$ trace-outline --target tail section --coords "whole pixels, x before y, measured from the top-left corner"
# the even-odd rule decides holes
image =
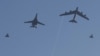
[[[31,26],[29,27],[36,28],[37,28],[37,26]]]
[[[76,10],[78,10],[78,7],[76,7]]]
[[[38,14],[36,13],[34,20],[37,21],[38,21],[37,18]]]
[[[73,19],[68,22],[77,23],[77,21]]]

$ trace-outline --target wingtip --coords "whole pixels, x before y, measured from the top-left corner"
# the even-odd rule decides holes
[[[46,24],[41,24],[44,25]]]
[[[89,21],[91,19],[87,18],[85,19]]]
[[[62,16],[62,14],[58,15],[61,16]]]
[[[88,21],[91,19],[87,18]]]

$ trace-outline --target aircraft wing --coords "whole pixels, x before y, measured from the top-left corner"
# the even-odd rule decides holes
[[[77,12],[75,11],[68,11],[70,12],[66,12],[62,14],[59,15],[61,16],[68,15],[75,14]]]
[[[38,24],[44,25],[46,25],[40,22],[38,22]]]
[[[25,21],[27,22],[23,22],[26,23],[32,23],[32,21]]]
[[[81,12],[77,11],[77,15],[78,15],[88,20],[90,19],[85,15],[84,16]]]

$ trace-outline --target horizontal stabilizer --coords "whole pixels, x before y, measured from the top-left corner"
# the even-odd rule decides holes
[[[77,21],[73,19],[68,22],[77,23]]]

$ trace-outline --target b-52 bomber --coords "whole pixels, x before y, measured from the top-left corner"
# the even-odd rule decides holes
[[[46,25],[38,21],[37,16],[37,14],[36,14],[34,19],[31,21],[27,21],[23,23],[32,23],[32,26],[29,27],[37,28],[37,24],[44,25]]]
[[[59,15],[61,16],[70,15],[74,14],[74,15],[73,19],[68,22],[77,23],[77,21],[75,19],[76,15],[78,15],[82,17],[87,20],[89,20],[89,19],[86,15],[79,11],[78,12],[78,8],[77,6],[76,10],[71,11],[71,10],[68,12],[66,12],[62,14]]]

